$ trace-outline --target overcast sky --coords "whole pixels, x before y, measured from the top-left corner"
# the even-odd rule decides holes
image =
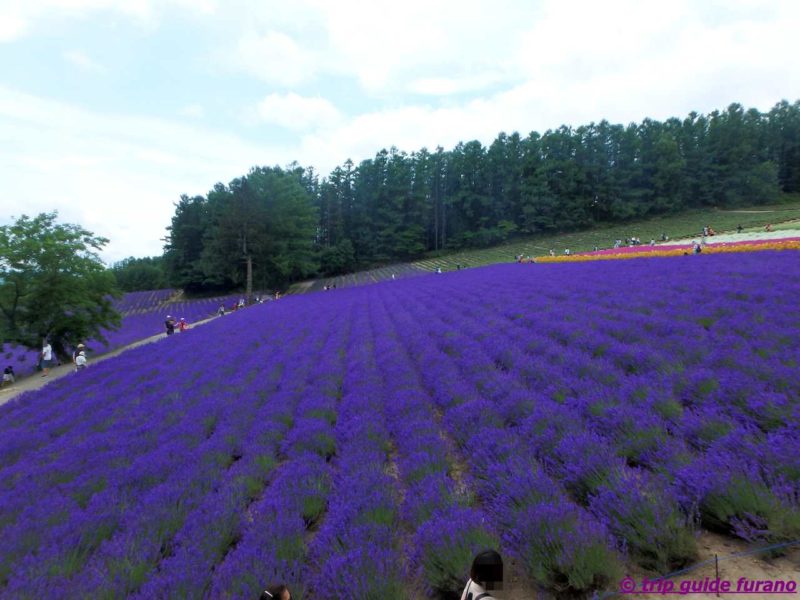
[[[473,0],[286,0],[0,0],[0,223],[14,216],[58,209],[62,221],[74,222],[112,240],[102,257],[109,262],[129,256],[158,255],[179,194],[205,194],[218,180],[226,183],[257,165],[286,165],[294,160],[325,175],[349,157],[356,163],[391,145],[407,151],[477,139],[487,144],[501,131],[527,133],[606,119],[621,123],[723,109],[733,101],[765,111],[782,99],[800,100],[800,3],[795,0],[667,1]]]

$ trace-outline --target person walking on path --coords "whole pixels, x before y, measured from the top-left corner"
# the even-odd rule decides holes
[[[79,353],[84,352],[85,352],[85,345],[81,343],[79,343],[76,347],[72,354],[72,360],[73,364],[77,364],[77,357]]]
[[[225,309],[223,304],[221,304],[218,309],[217,314],[219,316],[224,316],[225,312]]]
[[[4,370],[3,374],[2,385],[1,387],[5,387],[7,385],[5,384],[12,385],[15,383],[16,379],[14,371],[12,365],[8,365]]]
[[[183,333],[187,328],[188,330],[188,324],[185,319],[185,318],[182,317],[178,323],[178,326],[179,332]]]
[[[174,334],[175,326],[175,322],[173,318],[169,315],[167,315],[165,322],[166,334],[169,336]]]
[[[75,362],[76,366],[75,371],[77,372],[87,367],[87,360],[84,351],[80,351],[76,357]]]
[[[42,377],[48,376],[50,368],[52,364],[52,348],[47,339],[45,338],[43,341],[43,345],[41,355],[41,364],[43,372]]]

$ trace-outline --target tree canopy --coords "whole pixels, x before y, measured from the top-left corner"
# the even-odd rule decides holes
[[[40,347],[43,338],[48,337],[53,348],[59,356],[66,356],[66,347],[91,338],[103,340],[102,330],[120,325],[120,317],[113,307],[112,299],[118,295],[113,274],[103,264],[97,253],[108,241],[77,225],[56,223],[57,213],[42,213],[35,217],[22,216],[12,225],[0,226],[0,325],[3,341],[21,344],[30,348]]]
[[[247,282],[247,265],[251,266],[255,286],[263,288],[278,286],[317,272],[317,259],[314,252],[316,217],[315,208],[305,185],[304,170],[288,171],[275,167],[258,167],[227,185],[218,184],[204,197],[182,197],[176,208],[169,231],[165,256],[169,271],[175,284],[191,291],[240,287]]]
[[[732,103],[726,110],[658,121],[651,119],[625,125],[603,121],[526,135],[500,133],[488,147],[477,141],[459,142],[452,150],[423,148],[410,154],[393,147],[357,164],[348,159],[321,180],[314,171],[292,164],[287,170],[260,168],[226,186],[219,184],[205,196],[180,198],[170,231],[166,257],[176,284],[185,288],[242,285],[245,254],[259,257],[254,266],[262,283],[275,286],[317,271],[325,275],[417,257],[426,252],[490,246],[518,235],[575,230],[605,223],[621,222],[706,206],[732,207],[773,202],[780,192],[800,193],[800,102],[781,101],[767,114]],[[269,190],[257,182],[273,181]]]
[[[129,257],[114,264],[111,269],[118,287],[125,292],[131,292],[145,290],[163,289],[169,287],[163,257],[147,257],[141,258]]]

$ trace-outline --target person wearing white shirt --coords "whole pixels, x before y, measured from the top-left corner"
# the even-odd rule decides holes
[[[76,372],[83,369],[87,368],[87,360],[84,351],[80,351],[76,357],[75,361],[76,367]]]
[[[47,339],[43,339],[43,345],[41,355],[41,360],[42,368],[43,372],[42,377],[46,377],[49,373],[52,361],[52,348]]]

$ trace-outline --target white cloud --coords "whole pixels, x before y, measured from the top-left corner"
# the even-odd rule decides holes
[[[239,102],[195,104],[178,109],[175,121],[82,111],[63,104],[0,89],[0,177],[5,189],[0,203],[14,197],[14,206],[3,207],[0,218],[21,207],[61,208],[113,240],[115,257],[157,253],[178,193],[204,193],[216,180],[227,181],[256,164],[285,164],[294,158],[324,174],[349,157],[358,162],[391,145],[409,151],[477,139],[488,145],[499,131],[527,133],[604,119],[624,123],[722,108],[735,101],[764,110],[782,98],[800,99],[800,73],[795,64],[800,51],[800,3],[786,0],[675,0],[671,2],[547,0],[495,0],[489,8],[482,0],[405,1],[297,0],[290,3],[226,0],[224,17],[202,19],[224,5],[213,1],[175,0],[47,0],[4,4],[0,1],[0,42],[35,34],[38,18],[100,18],[112,12],[145,24],[159,23],[190,9],[202,27],[187,32],[197,44],[184,44],[198,54],[183,75],[193,94],[178,102],[190,102],[232,89]],[[248,143],[235,135],[216,132],[211,127],[241,127],[265,123],[299,132],[280,147]],[[227,70],[247,74],[251,78],[192,80],[192,65],[215,55]],[[82,41],[83,48],[105,61],[110,59]],[[241,119],[241,106],[251,106],[252,119]],[[224,47],[208,48],[208,39],[221,40]],[[174,98],[168,98],[164,110],[174,111]],[[202,118],[202,128],[182,117]]]
[[[408,90],[414,93],[422,95],[439,96],[445,96],[467,92],[476,92],[490,87],[502,81],[497,75],[488,72],[483,74],[476,74],[472,76],[465,76],[460,78],[446,77],[435,77],[423,78],[412,81],[408,86]]]
[[[327,100],[319,97],[302,97],[295,93],[281,94],[274,93],[269,95],[259,104],[257,109],[260,119],[268,123],[276,124],[288,129],[297,130],[307,130],[314,127],[327,128],[341,120],[340,112]]]
[[[12,8],[0,9],[0,43],[13,41],[23,36],[26,32],[28,28],[28,24],[27,20],[23,15],[16,11]]]
[[[356,76],[366,91],[380,95],[405,90],[413,82],[443,80],[464,80],[491,71],[494,78],[505,80],[509,77],[507,56],[515,38],[535,16],[538,10],[533,3],[523,0],[496,0],[489,9],[482,0],[445,0],[434,2],[423,0],[409,0],[403,3],[385,0],[364,3],[357,0],[342,0],[336,3],[314,0],[311,4],[324,15],[329,44],[330,69]],[[443,94],[443,85],[434,86],[433,93]]]
[[[205,117],[205,110],[203,106],[199,104],[192,104],[184,106],[180,109],[179,114],[183,116],[195,119],[199,119]]]
[[[313,54],[304,49],[291,37],[284,33],[276,31],[269,31],[262,35],[248,34],[240,39],[234,53],[233,60],[236,67],[263,81],[283,86],[294,86],[311,79],[315,73],[316,63]]]
[[[443,94],[441,81],[446,78],[458,81],[457,90],[462,89],[466,80],[478,73],[492,72],[493,78],[507,80],[504,55],[513,48],[512,41],[537,11],[526,0],[497,0],[489,12],[481,0],[409,0],[399,3],[394,0],[374,0],[368,3],[357,0],[296,0],[291,3],[244,3],[233,0],[225,11],[245,26],[233,32],[239,42],[224,52],[220,61],[229,68],[243,70],[268,83],[289,87],[320,80],[320,76],[341,77],[355,80],[372,96],[384,96],[405,91],[412,82],[417,82],[417,93],[429,93],[426,88],[433,87],[436,95]]]
[[[154,118],[96,113],[0,87],[0,127],[5,142],[0,145],[0,177],[4,182],[1,212],[3,220],[15,215],[58,209],[63,219],[79,223],[91,230],[112,240],[104,253],[105,260],[118,260],[130,255],[152,255],[161,253],[165,232],[180,194],[204,194],[218,181],[227,182],[257,164],[284,164],[285,154],[274,147],[251,144],[234,135]]]
[[[65,60],[84,71],[94,73],[102,73],[106,71],[105,67],[91,58],[83,52],[78,50],[73,50],[69,51],[65,51],[62,55]]]
[[[83,18],[98,12],[106,12],[117,13],[135,20],[141,24],[151,27],[155,25],[161,14],[170,9],[177,8],[182,16],[189,14],[211,15],[217,11],[217,0],[5,0],[0,3],[0,43],[14,41],[32,32],[37,21],[47,19],[70,18]]]

